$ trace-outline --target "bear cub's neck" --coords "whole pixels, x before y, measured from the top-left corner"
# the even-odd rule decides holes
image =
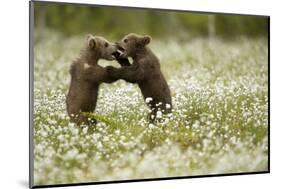
[[[145,47],[137,49],[135,55],[133,56],[132,57],[133,60],[136,61],[137,61],[144,58],[144,57],[148,57],[152,58],[155,57],[157,59],[156,57],[149,47]]]
[[[100,53],[98,51],[94,51],[87,48],[83,50],[81,54],[81,59],[86,62],[88,63],[86,64],[93,65],[97,65],[98,61],[101,57]]]

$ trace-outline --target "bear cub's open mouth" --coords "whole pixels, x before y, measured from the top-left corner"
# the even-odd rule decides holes
[[[116,59],[120,58],[121,53],[119,52],[118,51],[118,50],[112,53],[112,54]]]
[[[125,49],[120,46],[117,46],[117,51],[113,52],[112,54],[117,60],[117,58],[121,58],[121,55],[124,53]]]
[[[120,64],[122,65],[120,66],[130,66],[131,64],[127,57],[122,56],[124,55],[124,53],[125,49],[119,46],[117,46],[117,50],[116,51],[112,53],[112,56],[116,57],[115,58],[119,63]]]
[[[124,48],[119,45],[117,45],[117,47],[120,52],[124,52],[126,50]]]

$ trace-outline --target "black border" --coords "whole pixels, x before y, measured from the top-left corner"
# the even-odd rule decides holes
[[[107,181],[89,182],[75,183],[67,184],[63,184],[45,185],[39,185],[31,187],[32,188],[40,188],[59,187],[77,186],[90,185],[109,184],[128,183],[135,182],[154,181],[170,180],[181,179],[203,178],[216,177],[232,176],[247,175],[251,175],[262,174],[271,173],[268,171],[262,171],[260,172],[252,172],[234,173],[218,174],[200,175],[187,176],[169,177],[156,178],[138,179],[125,180]]]
[[[270,173],[270,17],[268,17],[268,173]]]
[[[135,182],[154,181],[169,180],[180,179],[203,178],[215,177],[232,176],[246,175],[261,174],[266,174],[270,173],[270,15],[241,14],[235,13],[213,12],[196,11],[186,10],[179,10],[158,8],[136,7],[131,6],[107,5],[93,4],[83,3],[61,2],[50,1],[30,0],[29,3],[29,188],[38,188],[61,187],[73,186],[94,185],[102,184],[125,183]],[[33,153],[33,80],[33,62],[33,45],[34,15],[33,2],[47,3],[64,4],[79,5],[84,6],[101,7],[105,7],[137,9],[165,11],[188,12],[192,13],[207,14],[217,14],[232,15],[247,16],[266,17],[268,21],[268,84],[268,170],[264,171],[252,172],[231,173],[217,174],[201,175],[181,176],[169,177],[140,179],[122,180],[107,181],[87,182],[75,183],[63,184],[41,185],[34,185],[33,168],[34,168],[33,161],[34,160]]]
[[[29,188],[33,188],[34,184],[34,158],[33,151],[34,147],[33,142],[33,135],[34,137],[33,130],[33,109],[34,105],[33,96],[34,89],[33,88],[33,72],[34,74],[33,65],[34,61],[33,60],[34,56],[33,55],[33,45],[34,17],[34,5],[32,1],[30,1],[29,4]]]

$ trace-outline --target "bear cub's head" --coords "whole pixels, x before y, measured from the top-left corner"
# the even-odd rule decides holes
[[[115,58],[114,54],[117,50],[117,48],[116,44],[110,42],[104,38],[99,36],[94,36],[90,34],[88,34],[87,37],[87,52],[93,55],[97,58],[99,58],[107,60],[115,60]]]
[[[137,51],[142,49],[146,47],[145,46],[149,44],[151,40],[152,40],[150,36],[146,35],[142,36],[134,33],[127,34],[129,35],[124,36],[122,40],[118,42],[116,42],[119,54],[120,54],[119,56],[123,58],[133,57],[136,55]]]

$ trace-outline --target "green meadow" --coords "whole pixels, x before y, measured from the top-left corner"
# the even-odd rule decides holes
[[[167,80],[172,93],[173,111],[172,115],[163,122],[155,124],[149,124],[147,120],[148,108],[143,100],[138,86],[121,80],[111,84],[101,84],[96,110],[94,115],[99,120],[96,126],[84,126],[80,128],[69,122],[65,102],[70,82],[69,68],[73,60],[79,56],[79,52],[85,41],[85,35],[75,35],[66,37],[54,32],[45,31],[48,38],[36,38],[34,49],[34,117],[33,121],[34,141],[34,181],[36,185],[103,181],[198,175],[267,171],[268,166],[268,43],[265,37],[237,37],[232,40],[218,38],[196,37],[181,41],[172,38],[162,39],[153,39],[149,46],[159,58],[161,63],[161,69]],[[110,62],[102,60],[98,63],[102,66],[112,65],[118,67],[118,63],[114,61]],[[114,41],[119,40],[113,37],[108,39]]]

